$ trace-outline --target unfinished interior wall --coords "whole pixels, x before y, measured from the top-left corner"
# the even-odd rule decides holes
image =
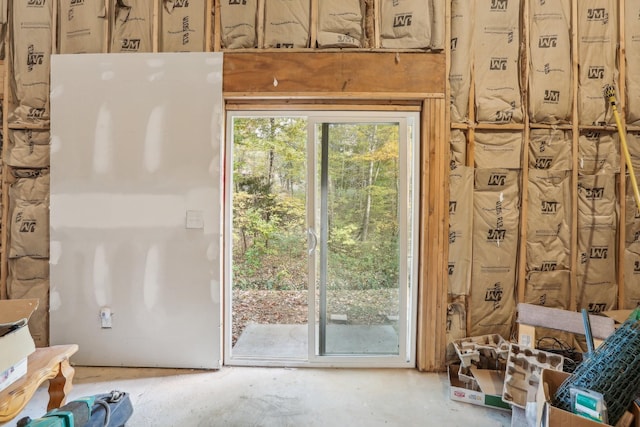
[[[138,52],[184,51],[199,50],[202,41],[198,35],[200,22],[193,23],[194,15],[204,19],[204,50],[259,49],[244,58],[260,60],[260,49],[267,49],[265,19],[269,3],[263,0],[232,1],[204,0],[205,12],[193,14],[185,9],[200,8],[198,0],[131,1],[127,0],[87,0],[80,2],[62,0],[54,7],[54,1],[44,0],[45,9],[44,24],[37,24],[46,39],[41,43],[50,47],[49,52],[34,46],[28,59],[37,59],[34,68],[47,64],[51,53]],[[428,131],[432,133],[430,147],[437,145],[436,150],[424,155],[438,154],[429,161],[431,175],[424,181],[433,198],[421,202],[428,208],[427,233],[441,248],[447,235],[437,224],[443,223],[446,210],[442,180],[448,177],[438,162],[446,158],[445,119],[443,98],[445,90],[445,0],[431,0],[420,5],[414,26],[412,17],[398,15],[396,23],[413,28],[427,15],[430,28],[429,41],[416,48],[398,41],[397,48],[384,47],[388,52],[359,52],[358,62],[334,49],[320,59],[290,60],[277,68],[277,76],[291,74],[291,68],[313,70],[299,79],[296,95],[303,93],[309,80],[321,82],[318,92],[327,93],[326,86],[335,86],[337,82],[327,82],[316,71],[325,66],[333,72],[343,62],[360,64],[350,80],[340,81],[341,87],[328,90],[344,104],[358,104],[348,97],[355,92],[360,97],[369,95],[381,105],[379,92],[390,94],[399,105],[406,105],[407,98],[411,100],[411,108],[423,108]],[[8,196],[11,182],[38,178],[49,165],[48,87],[43,91],[45,107],[37,106],[19,122],[15,110],[23,100],[14,93],[3,96],[13,106],[4,110],[14,117],[9,130],[6,117],[4,123],[7,139],[4,145],[3,205],[6,212],[4,225],[8,225],[10,201],[18,205],[18,195]],[[310,0],[308,37],[310,41],[304,49],[306,54],[317,48],[382,48],[380,5],[372,0],[334,2]],[[0,297],[6,297],[7,281],[11,281],[14,295],[27,295],[25,288],[47,301],[48,283],[45,287],[38,280],[48,282],[48,259],[24,255],[9,259],[9,244],[3,252],[2,274],[6,276],[0,286]],[[431,285],[424,293],[433,292],[434,297],[425,298],[424,311],[427,318],[422,329],[425,337],[441,333],[444,341],[444,307],[435,301],[445,301],[439,284],[446,283],[445,273],[432,265],[446,265],[446,251],[434,249],[432,253],[423,248],[429,260],[421,273]],[[255,92],[262,69],[258,67],[248,78],[239,71],[226,81],[232,92]],[[424,370],[441,368],[438,345],[432,346],[430,340],[422,339]],[[7,60],[9,82],[22,82],[11,62]],[[395,69],[394,77],[378,78],[369,72]],[[5,226],[3,243],[10,241],[15,227]],[[19,30],[13,30],[7,39],[12,43],[20,40]],[[289,79],[277,89],[284,99],[290,95],[281,89],[295,79]],[[29,34],[24,41],[33,42],[35,33]],[[241,54],[235,54],[236,63],[242,63]],[[400,31],[390,39],[405,37]],[[273,91],[273,75],[268,82]],[[424,64],[417,72],[415,64]],[[423,59],[433,53],[433,59]]]
[[[639,5],[633,1],[617,2],[612,0],[508,1],[474,1],[475,10],[464,0],[451,0],[451,60],[450,75],[452,132],[450,141],[452,158],[460,162],[460,153],[465,152],[467,165],[474,164],[476,177],[491,160],[497,160],[491,167],[520,171],[520,186],[516,196],[527,201],[522,207],[517,249],[515,286],[516,301],[574,310],[587,309],[593,314],[612,309],[637,307],[640,302],[640,251],[638,241],[640,227],[632,189],[620,153],[620,142],[612,112],[603,95],[604,85],[614,85],[636,175],[640,165],[638,100],[640,96],[637,74],[640,40],[638,33]],[[476,290],[476,272],[485,267],[477,252],[486,240],[476,214],[473,227],[473,273],[466,305],[468,335],[491,331],[508,335],[511,331],[501,325],[485,329],[474,327],[485,313],[475,311],[488,294],[485,289]],[[496,136],[500,134],[521,133],[519,156],[516,141],[510,150],[516,157],[502,156],[508,149],[500,147]],[[472,42],[461,37],[470,27],[475,35]],[[462,283],[450,283],[450,290],[467,288]],[[474,206],[485,195],[475,189]],[[519,101],[528,106],[519,117]],[[460,135],[465,135],[467,146],[462,150]],[[526,82],[527,91],[518,87],[518,82]],[[617,22],[624,22],[624,32],[620,32]],[[467,80],[475,82],[472,88],[467,85]],[[512,37],[517,46],[508,45]],[[508,88],[505,92],[490,88]]]

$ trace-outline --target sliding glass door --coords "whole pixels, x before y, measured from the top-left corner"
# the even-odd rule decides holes
[[[417,208],[418,180],[417,114],[392,112],[362,113],[347,112],[338,114],[286,114],[273,116],[263,113],[229,114],[229,161],[228,208],[227,290],[228,323],[233,324],[233,342],[227,338],[226,362],[230,364],[348,366],[414,366],[415,343],[416,261],[418,222]],[[274,325],[263,315],[252,316],[253,311],[265,311],[260,302],[269,291],[271,301],[295,301],[298,310],[300,298],[307,299],[306,325],[280,325],[282,333],[276,334]],[[247,200],[264,200],[263,196],[248,196],[239,182],[254,184],[252,191],[269,192],[270,212],[288,213],[287,222],[279,221],[247,204]],[[256,232],[247,240],[247,221],[254,221],[270,232],[270,248],[255,240]],[[291,292],[291,271],[300,272],[301,252],[307,259],[307,281]],[[238,320],[254,317],[260,325],[259,339],[249,340],[251,330],[258,330],[255,324],[238,329]],[[288,324],[293,317],[280,311],[278,317]],[[275,344],[271,351],[264,350],[268,340]],[[304,140],[291,126],[300,131],[304,122]],[[298,350],[296,354],[289,353],[293,343]],[[300,352],[300,344],[306,344],[306,352]],[[261,290],[259,282],[271,283]],[[301,283],[299,274],[293,282]]]

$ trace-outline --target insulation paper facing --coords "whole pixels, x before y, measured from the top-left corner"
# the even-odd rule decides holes
[[[460,166],[450,171],[449,175],[450,187],[449,212],[449,252],[448,265],[449,293],[456,295],[468,295],[469,291],[471,272],[472,246],[473,212],[473,169],[465,166]]]
[[[59,53],[64,54],[89,53],[101,53],[105,51],[105,46],[104,42],[108,20],[105,3],[103,0],[86,0],[82,1],[72,0],[60,0],[58,13],[59,19]]]
[[[520,30],[519,26],[520,12],[520,2],[513,0],[480,0],[475,2],[475,10],[476,22],[474,32],[474,49],[475,91],[476,95],[475,104],[477,121],[493,123],[522,123],[523,116],[519,75],[520,41]]]
[[[318,47],[362,47],[364,34],[363,30],[364,4],[357,0],[324,0],[318,3],[318,30],[317,39]]]
[[[309,31],[310,27],[310,0],[272,0],[265,5],[265,22],[264,39],[265,47],[270,48],[305,48],[309,46],[310,35]]]
[[[221,30],[221,38],[222,46],[229,49],[246,48],[254,48],[257,44],[256,26],[257,12],[257,0],[244,0],[240,2],[220,2],[220,8]]]
[[[111,52],[116,53],[149,52],[153,51],[152,40],[153,1],[147,0],[140,1],[124,0],[117,0],[114,9],[114,21],[112,31]]]
[[[13,22],[12,47],[13,57],[11,63],[14,69],[10,72],[14,79],[10,83],[15,108],[11,111],[8,119],[10,123],[23,125],[28,124],[48,125],[50,119],[49,96],[50,88],[49,84],[50,62],[52,43],[52,1],[42,2],[37,2],[33,5],[26,1],[18,1],[13,3]]]
[[[570,121],[572,112],[572,78],[570,18],[571,0],[559,0],[557,1],[529,1],[530,27],[529,48],[530,52],[529,95],[529,112],[531,121],[551,124],[566,123]]]
[[[578,94],[578,118],[580,124],[587,125],[609,123],[613,123],[613,116],[603,95],[603,87],[608,84],[614,86],[618,72],[616,68],[617,46],[617,9],[615,0],[581,0],[577,2],[578,12],[577,26],[578,36],[579,83]]]

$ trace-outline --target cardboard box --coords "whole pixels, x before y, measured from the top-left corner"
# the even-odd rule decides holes
[[[504,410],[511,411],[511,406],[503,401],[501,397],[502,383],[491,386],[497,394],[485,393],[477,383],[473,386],[467,382],[461,380],[458,375],[460,365],[450,365],[448,368],[450,387],[450,399],[457,401]]]
[[[606,425],[572,413],[553,406],[550,403],[554,394],[564,381],[571,375],[566,372],[543,369],[536,399],[537,405],[537,414],[536,425],[544,427],[562,426],[563,427],[602,427]]]
[[[26,357],[21,360],[21,361],[14,365],[9,368],[3,372],[0,372],[0,391],[4,390],[12,384],[17,381],[25,375],[26,375],[28,366],[28,358]]]
[[[0,333],[0,366],[0,373],[11,372],[14,377],[16,372],[20,372],[25,369],[20,367],[28,356],[35,351],[35,345],[28,327],[28,319],[37,308],[39,299],[18,299],[14,300],[0,300],[0,330],[4,331]],[[4,388],[8,387],[9,384],[4,383]]]

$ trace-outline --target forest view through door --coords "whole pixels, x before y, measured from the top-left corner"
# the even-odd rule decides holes
[[[322,114],[234,112],[228,114],[227,131],[227,193],[226,314],[225,363],[240,365],[287,366],[414,366],[417,227],[417,159],[418,114],[393,112]]]

